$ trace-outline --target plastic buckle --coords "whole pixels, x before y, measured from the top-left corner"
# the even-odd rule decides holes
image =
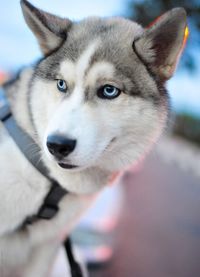
[[[50,219],[54,217],[58,211],[58,207],[54,206],[46,205],[42,207],[41,208],[38,214],[38,218],[45,219]]]

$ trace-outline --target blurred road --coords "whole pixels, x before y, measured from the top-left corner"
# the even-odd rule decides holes
[[[200,150],[180,140],[164,139],[146,161],[142,170],[138,173],[128,172],[125,174],[122,180],[125,192],[125,202],[119,224],[113,234],[114,240],[114,256],[112,262],[106,266],[99,269],[91,270],[91,277],[200,277],[200,165]]]

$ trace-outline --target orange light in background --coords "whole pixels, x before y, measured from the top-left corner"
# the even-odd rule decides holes
[[[1,85],[6,81],[7,81],[9,77],[8,74],[0,70],[0,85]]]
[[[183,40],[182,46],[180,51],[180,55],[181,54],[185,47],[189,34],[189,29],[187,25],[185,28]]]
[[[189,34],[189,29],[187,25],[185,29],[184,36],[183,45],[185,45],[187,41]]]

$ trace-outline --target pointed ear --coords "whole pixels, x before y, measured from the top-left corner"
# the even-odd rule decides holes
[[[44,54],[46,55],[53,51],[54,50],[59,47],[66,38],[68,29],[69,29],[72,23],[71,21],[67,19],[63,19],[53,15],[45,12],[36,8],[26,0],[21,0],[21,5],[24,17],[27,24],[35,35],[39,43],[41,49]]]
[[[174,8],[157,19],[149,28],[145,30],[141,37],[136,40],[133,45],[134,49],[138,55],[146,64],[150,66],[154,73],[158,75],[161,80],[167,80],[172,76],[174,72],[188,35],[188,30],[186,18],[186,11],[182,8]]]

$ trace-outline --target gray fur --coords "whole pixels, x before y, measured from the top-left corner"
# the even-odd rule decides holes
[[[57,71],[61,61],[65,58],[73,61],[77,60],[79,56],[90,42],[96,38],[100,39],[101,43],[99,48],[93,56],[89,66],[99,61],[108,61],[115,65],[116,71],[115,73],[117,78],[124,81],[123,85],[125,93],[135,96],[143,97],[147,99],[152,99],[155,103],[159,103],[160,100],[165,98],[164,87],[160,84],[158,85],[156,78],[152,78],[145,66],[141,62],[133,50],[132,46],[134,39],[140,35],[143,31],[141,27],[137,24],[128,20],[121,18],[102,19],[100,18],[90,18],[81,22],[73,24],[67,35],[67,39],[63,43],[61,47],[51,55],[41,60],[36,69],[36,76],[52,80],[56,78]],[[146,76],[146,80],[144,80],[144,76]]]
[[[57,49],[50,55],[49,55],[40,62],[36,70],[36,75],[42,78],[46,78],[51,80],[56,78],[56,74],[60,63],[64,58],[69,60],[76,61],[89,43],[96,38],[100,39],[101,43],[99,48],[93,57],[90,65],[98,61],[107,60],[116,66],[116,76],[120,79],[127,80],[124,85],[125,92],[131,95],[143,97],[147,99],[151,99],[157,104],[161,99],[166,97],[165,90],[163,84],[163,77],[159,74],[158,70],[165,62],[173,46],[174,48],[173,61],[180,50],[186,24],[186,15],[184,10],[180,8],[175,9],[164,16],[162,20],[146,31],[136,23],[123,18],[113,18],[103,19],[96,17],[89,18],[80,22],[76,22],[72,23],[71,21],[50,15],[41,11],[35,10],[34,7],[25,1],[25,5],[24,12],[26,20],[30,20],[25,11],[29,7],[33,14],[41,20],[56,36],[63,37],[63,41],[58,43],[62,46]],[[140,41],[145,45],[145,38],[147,37],[149,41],[153,40],[154,45],[159,48],[152,53],[153,46],[148,50],[140,46]],[[29,23],[33,30],[35,33],[35,24]],[[133,41],[135,43],[137,54],[133,50]],[[156,58],[152,63],[152,54]],[[138,52],[142,59],[144,63],[138,57]],[[61,26],[60,29],[56,28],[56,25]],[[50,20],[51,25],[47,25]],[[146,75],[146,80],[143,79]],[[150,55],[149,59],[147,55]]]
[[[165,81],[171,78],[176,66],[178,59],[183,47],[184,39],[184,35],[187,24],[186,11],[182,8],[174,8],[174,9],[166,13],[159,18],[152,27],[148,28],[134,43],[135,45],[135,49],[145,64],[148,64],[152,71],[158,76],[161,81]]]
[[[22,9],[26,22],[31,29],[34,33],[40,45],[42,52],[47,55],[60,46],[62,42],[66,37],[66,33],[69,28],[70,28],[71,22],[70,20],[64,19],[42,11],[42,10],[37,9],[27,1],[25,0],[21,2]]]
[[[70,29],[66,35],[66,39],[60,48],[41,62],[38,66],[36,72],[37,75],[43,78],[54,79],[61,60],[62,61],[64,57],[75,62],[91,40],[97,38],[101,40],[101,45],[93,57],[90,65],[98,61],[107,60],[116,66],[116,75],[119,80],[127,80],[124,84],[125,92],[131,95],[143,97],[147,99],[151,99],[157,104],[162,100],[166,100],[166,96],[165,89],[163,85],[163,80],[158,73],[156,75],[156,68],[159,67],[158,61],[162,65],[165,61],[160,50],[166,45],[166,40],[167,38],[169,42],[168,47],[169,51],[172,44],[171,37],[179,39],[179,44],[175,49],[177,56],[177,51],[180,51],[181,43],[181,37],[183,37],[184,28],[186,23],[180,23],[185,22],[184,13],[180,8],[180,16],[177,17],[176,21],[167,19],[165,24],[160,24],[161,28],[156,28],[160,46],[158,50],[158,56],[155,62],[151,64],[151,61],[146,61],[143,64],[134,51],[132,46],[135,39],[138,45],[141,36],[143,39],[146,33],[137,23],[121,18],[102,19],[100,18],[89,18],[77,23],[73,23]],[[179,9],[172,13],[173,16],[179,15]],[[140,55],[145,55],[145,53],[140,53],[141,49],[138,48]],[[167,28],[170,23],[172,24],[172,28]],[[154,35],[155,26],[151,31]],[[169,32],[165,32],[165,29],[171,31],[172,35]],[[149,29],[146,34],[152,34]],[[159,33],[162,34],[162,41],[160,38]],[[180,33],[177,37],[179,30],[180,28]],[[177,30],[173,28],[177,26]],[[164,35],[166,33],[166,39],[165,39]],[[144,76],[146,76],[146,80],[144,80]],[[156,46],[158,44],[155,40]]]

